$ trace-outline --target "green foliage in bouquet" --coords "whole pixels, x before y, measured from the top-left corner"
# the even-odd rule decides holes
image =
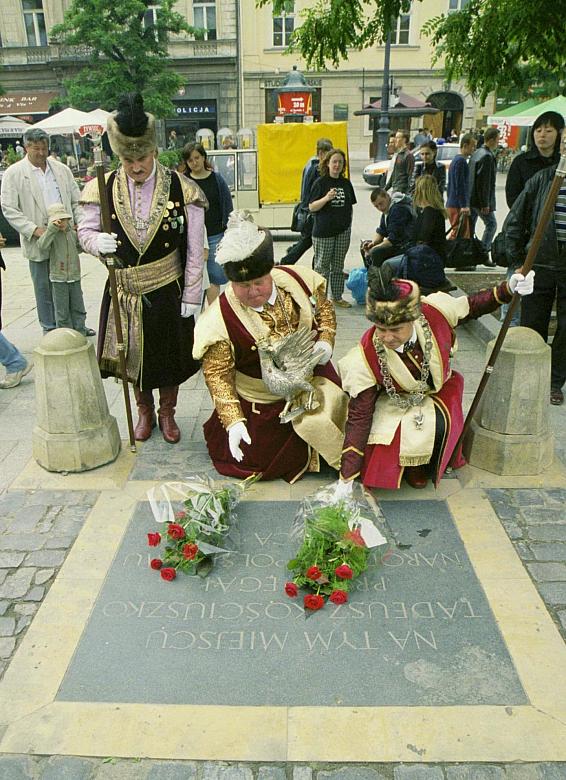
[[[353,513],[350,505],[346,501],[337,504],[317,507],[304,517],[304,536],[302,544],[296,556],[287,563],[288,568],[293,574],[293,580],[285,584],[285,592],[292,598],[298,596],[298,589],[305,588],[312,592],[304,597],[304,607],[315,611],[325,605],[324,596],[337,605],[348,601],[348,593],[351,581],[367,569],[370,551],[362,538],[359,527],[352,523]]]
[[[189,488],[187,498],[183,501],[184,509],[175,513],[175,522],[167,522],[166,540],[163,557],[152,559],[150,565],[152,569],[159,570],[162,578],[169,581],[174,580],[178,571],[206,577],[213,567],[213,554],[227,551],[223,546],[235,518],[234,509],[244,491],[257,477],[251,477],[242,482],[227,485],[216,489],[211,481],[200,478],[196,478],[185,484]],[[149,547],[157,547],[162,541],[162,535],[156,531],[147,534]]]

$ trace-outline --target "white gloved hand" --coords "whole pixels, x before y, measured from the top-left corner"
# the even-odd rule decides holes
[[[193,316],[195,317],[195,321],[196,323],[197,316],[200,312],[201,308],[200,304],[181,303],[181,317],[186,318]]]
[[[317,364],[324,365],[328,363],[332,355],[332,348],[330,344],[325,341],[321,340],[314,344],[313,354],[319,354],[320,356]]]
[[[113,233],[106,233],[102,232],[97,235],[96,242],[96,246],[98,254],[111,254],[116,252],[117,246],[117,234]]]
[[[354,480],[346,481],[341,479],[337,481],[334,490],[334,500],[337,504],[337,502],[351,498],[353,492]]]
[[[240,447],[240,443],[243,441],[249,445],[252,442],[244,422],[240,421],[235,423],[228,428],[228,434],[229,448],[233,458],[239,463],[243,458],[243,453]]]
[[[534,270],[530,270],[526,277],[520,273],[516,273],[511,276],[508,282],[509,289],[512,294],[516,292],[521,296],[532,294],[534,287],[534,278],[535,274]]]

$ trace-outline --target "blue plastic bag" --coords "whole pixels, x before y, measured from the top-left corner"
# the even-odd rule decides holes
[[[358,305],[364,305],[366,300],[366,295],[368,286],[367,275],[367,269],[365,268],[356,268],[351,271],[346,282],[346,286],[351,292],[355,300]]]

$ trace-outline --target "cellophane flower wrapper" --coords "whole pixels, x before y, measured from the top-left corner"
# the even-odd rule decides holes
[[[148,498],[155,520],[160,526],[156,532],[148,533],[149,546],[164,546],[162,557],[152,560],[151,567],[156,569],[181,571],[204,577],[212,570],[215,555],[233,551],[240,545],[235,509],[247,487],[253,482],[253,478],[239,482],[216,483],[207,476],[195,475],[182,482],[168,482],[148,491]]]
[[[371,506],[361,492],[338,502],[335,497],[335,483],[319,490],[302,501],[293,522],[290,535],[297,549],[295,556],[287,563],[292,580],[285,585],[285,592],[291,597],[298,595],[298,589],[303,589],[323,599],[314,600],[307,595],[304,600],[306,609],[319,609],[327,598],[337,605],[348,600],[348,593],[355,578],[366,570],[372,549],[383,548],[388,542],[374,522],[384,527],[382,514],[377,505]]]

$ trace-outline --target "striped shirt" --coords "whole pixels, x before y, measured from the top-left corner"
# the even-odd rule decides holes
[[[554,216],[557,240],[560,243],[566,244],[566,183],[564,183],[561,188],[555,205]]]

